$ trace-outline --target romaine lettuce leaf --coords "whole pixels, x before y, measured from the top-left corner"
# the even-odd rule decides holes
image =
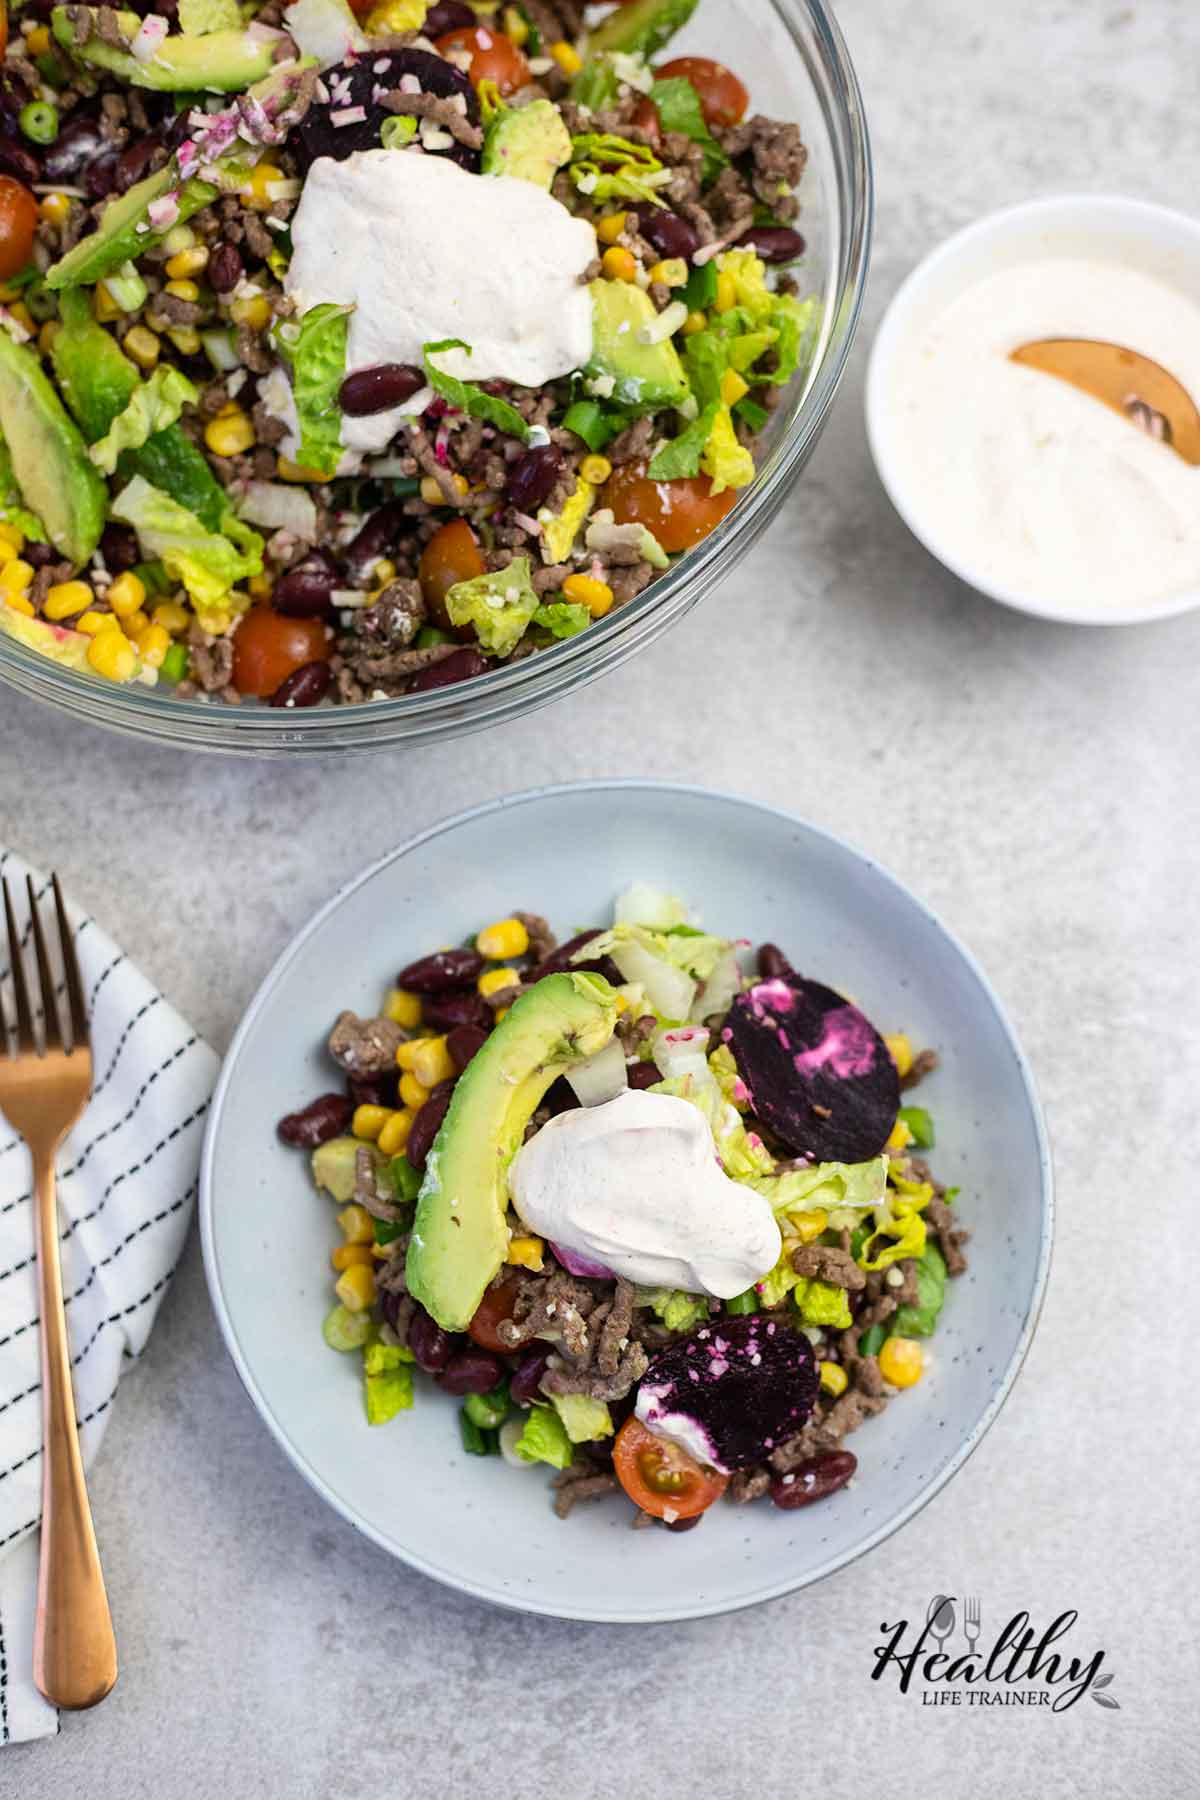
[[[888,1168],[886,1157],[881,1156],[860,1164],[829,1162],[806,1168],[793,1168],[750,1181],[751,1185],[768,1199],[776,1216],[822,1210],[831,1215],[853,1213],[856,1219],[886,1203]]]
[[[729,162],[729,158],[712,136],[705,121],[699,96],[691,81],[684,76],[655,80],[649,94],[657,109],[663,131],[681,133],[701,145],[704,152],[703,180],[706,186]]]
[[[653,1287],[637,1289],[637,1304],[651,1308],[667,1329],[674,1331],[686,1331],[710,1316],[706,1297],[691,1294],[681,1289]]]
[[[716,409],[701,461],[701,470],[710,477],[711,493],[717,495],[728,488],[737,489],[747,485],[754,479],[755,469],[752,454],[738,441],[729,408],[723,404]]]
[[[272,338],[283,361],[289,366],[292,392],[300,429],[298,449],[294,460],[303,467],[329,478],[335,474],[344,451],[341,440],[342,416],[339,395],[345,372],[349,308],[327,302],[308,310],[294,327],[276,328]]]
[[[846,1289],[838,1285],[815,1277],[799,1279],[792,1291],[792,1300],[805,1324],[847,1330],[853,1322]]]
[[[917,1263],[915,1272],[918,1295],[917,1302],[902,1305],[892,1319],[890,1329],[902,1336],[929,1336],[933,1334],[944,1302],[947,1278],[946,1264],[937,1241],[929,1240]]]
[[[565,1426],[557,1411],[552,1406],[535,1404],[531,1408],[524,1428],[514,1447],[517,1455],[527,1462],[545,1462],[560,1470],[570,1466],[574,1455],[574,1448]]]
[[[376,1341],[368,1343],[364,1349],[364,1400],[368,1423],[374,1425],[386,1423],[400,1411],[410,1409],[413,1403],[412,1353],[402,1347]]]
[[[709,1124],[720,1161],[726,1173],[733,1179],[743,1181],[761,1191],[761,1178],[773,1167],[773,1159],[757,1134],[749,1133],[736,1109],[726,1101],[714,1076],[705,1064],[702,1069],[664,1079],[647,1090],[653,1093],[665,1093],[688,1101],[701,1111]]]
[[[490,394],[475,385],[441,370],[431,360],[433,356],[451,350],[463,350],[469,357],[472,348],[462,340],[451,338],[423,345],[423,365],[429,383],[439,395],[456,408],[493,425],[498,429],[525,442],[529,441],[530,427],[516,408],[501,398]]]
[[[567,638],[576,635],[588,625],[591,616],[586,606],[579,603],[565,602],[552,602],[539,605],[532,617],[532,623],[550,631],[555,638]]]
[[[550,1395],[551,1404],[561,1421],[572,1444],[592,1441],[613,1435],[614,1427],[607,1403],[582,1394]]]
[[[662,445],[651,461],[648,473],[653,480],[664,480],[694,477],[699,473],[703,456],[721,404],[718,398],[709,402],[698,415],[678,436]]]
[[[134,527],[145,559],[161,559],[169,575],[182,582],[199,611],[218,607],[238,581],[262,572],[262,538],[231,515],[226,518],[222,533],[209,532],[195,515],[139,476],[135,476],[112,501],[111,516]]]
[[[447,590],[444,604],[454,625],[471,625],[482,648],[499,656],[507,655],[516,646],[539,607],[538,597],[533,588],[528,557],[515,557],[505,568],[456,583]]]
[[[185,405],[195,404],[199,397],[196,387],[181,371],[169,365],[161,365],[136,388],[122,411],[113,419],[106,433],[90,446],[89,455],[93,463],[105,473],[111,475],[116,468],[118,457],[123,451],[139,449],[154,434],[174,424],[180,416]]]

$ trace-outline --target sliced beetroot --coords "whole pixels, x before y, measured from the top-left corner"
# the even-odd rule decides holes
[[[786,1321],[761,1314],[714,1321],[655,1355],[638,1389],[637,1416],[651,1429],[676,1438],[700,1459],[726,1474],[759,1463],[779,1444],[802,1429],[811,1414],[819,1387],[819,1371],[813,1348],[804,1333]]]
[[[422,92],[444,99],[460,94],[465,101],[468,121],[478,126],[480,118],[479,101],[467,76],[445,59],[429,51],[412,48],[371,54],[328,69],[322,77],[329,100],[312,104],[296,132],[308,161],[326,156],[341,161],[354,152],[380,147],[383,122],[392,115],[375,96],[400,87],[402,76],[416,77]],[[456,142],[443,153],[472,171],[479,167],[479,153]],[[364,118],[345,122],[345,112],[362,107]]]
[[[823,985],[792,972],[761,981],[734,1000],[723,1033],[751,1095],[753,1112],[795,1153],[821,1161],[861,1162],[879,1154],[893,1128],[899,1105],[899,1082],[895,1065],[882,1038],[859,1009]]]

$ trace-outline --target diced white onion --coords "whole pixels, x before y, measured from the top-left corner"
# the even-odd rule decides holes
[[[612,1099],[625,1090],[628,1084],[624,1049],[619,1039],[614,1037],[599,1051],[566,1072],[566,1079],[582,1106],[589,1107],[601,1104]]]

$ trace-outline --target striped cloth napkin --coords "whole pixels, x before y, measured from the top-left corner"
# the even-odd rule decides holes
[[[125,1362],[141,1353],[182,1249],[196,1191],[199,1152],[218,1059],[91,920],[71,911],[91,1023],[96,1082],[90,1105],[58,1154],[58,1178],[63,1274],[77,1412],[85,1464],[95,1458]],[[58,1729],[57,1711],[38,1694],[31,1676],[42,1468],[38,1308],[29,1155],[0,1114],[0,1744],[51,1735]],[[18,926],[29,939],[24,862],[0,846],[0,867],[16,903]],[[0,932],[0,976],[11,1012],[6,940]],[[31,870],[39,896],[49,885]],[[96,1525],[103,1553],[104,1519]]]

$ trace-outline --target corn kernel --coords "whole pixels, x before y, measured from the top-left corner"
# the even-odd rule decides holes
[[[23,301],[16,301],[9,304],[8,310],[10,315],[20,327],[32,336],[37,332],[38,327],[27,307]]]
[[[14,554],[19,554],[25,546],[25,536],[20,527],[10,521],[0,521],[0,544],[8,546]]]
[[[906,1122],[898,1118],[885,1144],[884,1149],[888,1154],[895,1155],[904,1150],[913,1140],[913,1135]]]
[[[40,327],[37,338],[38,349],[43,356],[47,356],[51,354],[54,342],[61,328],[60,322],[56,320],[47,320]]]
[[[248,191],[246,196],[251,204],[269,211],[273,202],[267,188],[284,180],[284,172],[277,166],[265,160],[258,163],[252,171],[247,185]]]
[[[158,337],[146,327],[139,324],[131,328],[124,338],[122,347],[137,366],[146,371],[152,370],[157,363],[161,347]]]
[[[339,1272],[358,1266],[370,1267],[373,1262],[371,1248],[366,1243],[349,1243],[335,1247],[331,1253],[330,1260],[332,1267]]]
[[[87,659],[91,667],[102,676],[111,681],[120,683],[130,681],[137,670],[137,654],[132,644],[119,629],[100,631],[92,640],[87,649]]]
[[[362,1140],[373,1141],[378,1138],[383,1127],[391,1115],[391,1109],[375,1104],[363,1103],[356,1108],[351,1123],[352,1135]]]
[[[341,1209],[335,1217],[347,1244],[371,1244],[374,1240],[374,1229],[372,1217],[362,1205],[352,1202]]]
[[[626,1012],[629,1007],[629,1001],[625,994],[618,989],[614,991],[614,996],[617,1014],[620,1015]]]
[[[589,484],[598,487],[603,485],[612,474],[612,465],[608,459],[598,454],[593,454],[584,458],[579,468],[579,476]]]
[[[721,315],[731,310],[737,303],[736,285],[732,276],[728,271],[721,271],[717,275],[715,305],[716,309]]]
[[[516,969],[504,965],[487,970],[477,980],[477,990],[485,998],[519,984],[520,976]]]
[[[550,46],[550,54],[563,72],[569,79],[573,79],[580,71],[583,65],[581,56],[574,46],[564,40],[560,40]]]
[[[879,1370],[885,1381],[898,1388],[910,1387],[920,1380],[923,1370],[923,1354],[920,1344],[916,1340],[894,1335],[885,1341],[878,1354]]]
[[[335,1292],[340,1302],[352,1313],[364,1311],[372,1305],[376,1297],[376,1282],[373,1268],[363,1264],[359,1264],[345,1270],[335,1285]]]
[[[564,581],[562,590],[568,599],[585,605],[593,618],[602,617],[612,608],[614,598],[613,591],[609,584],[592,577],[574,573]]]
[[[162,249],[167,257],[171,257],[195,245],[197,241],[196,234],[192,227],[186,223],[180,223],[171,227],[162,240]]]
[[[495,1025],[499,1025],[508,1015],[512,1007],[505,1007],[496,1010],[493,1015],[493,1021]]]
[[[111,613],[89,610],[73,622],[73,629],[86,635],[94,637],[106,632],[120,629],[119,621]]]
[[[660,283],[671,288],[681,287],[685,285],[689,275],[688,266],[682,257],[662,259],[650,267],[648,273],[651,283]]]
[[[399,1083],[399,1097],[404,1105],[415,1110],[422,1106],[429,1096],[430,1089],[411,1071],[405,1071],[401,1076]]]
[[[534,1234],[514,1236],[509,1243],[506,1258],[508,1264],[528,1268],[539,1273],[544,1267],[544,1239]]]
[[[0,570],[0,591],[7,595],[23,592],[31,585],[34,575],[34,569],[30,564],[18,557],[11,560]]]
[[[522,921],[513,915],[483,928],[476,936],[475,948],[484,958],[494,961],[525,954],[529,947],[528,929]]]
[[[845,1392],[848,1386],[848,1377],[841,1365],[830,1361],[822,1361],[819,1365],[820,1385],[823,1391],[836,1398]]]
[[[400,1070],[413,1073],[424,1088],[431,1089],[455,1074],[455,1065],[446,1046],[445,1035],[412,1040],[399,1046],[395,1057]]]
[[[24,616],[31,617],[35,616],[35,609],[31,600],[25,595],[21,593],[12,593],[4,596],[4,602],[7,608]]]
[[[687,336],[695,335],[707,328],[707,318],[704,311],[694,311],[689,313],[681,329],[682,335]]]
[[[384,1016],[406,1029],[412,1029],[419,1025],[421,1019],[422,1003],[419,995],[397,988],[393,988],[388,991],[383,1008]]]
[[[43,607],[44,616],[53,622],[58,622],[83,612],[91,605],[93,598],[92,590],[87,583],[76,579],[50,586],[47,592]]]
[[[240,410],[214,419],[205,427],[204,437],[206,445],[214,454],[224,457],[236,456],[250,449],[256,442],[255,428],[250,417]]]
[[[529,26],[516,6],[506,6],[502,16],[503,33],[518,47],[522,47],[529,39]]]
[[[145,602],[146,592],[144,584],[136,574],[126,571],[119,575],[111,584],[108,590],[108,599],[111,609],[118,617],[123,618],[139,610]]]
[[[236,300],[230,305],[230,315],[235,324],[247,326],[256,331],[264,330],[270,325],[273,314],[270,302],[265,294],[260,293]]]
[[[206,268],[209,258],[209,250],[203,244],[181,250],[165,263],[165,272],[172,281],[187,279],[201,272]]]
[[[615,245],[604,251],[601,261],[603,273],[609,279],[630,282],[635,280],[637,273],[637,263],[631,252],[623,246]]]
[[[191,356],[197,355],[202,347],[199,333],[194,326],[171,327],[166,334],[174,346],[182,355]]]
[[[277,475],[280,480],[296,483],[322,483],[327,479],[321,472],[304,467],[281,455],[277,460]]]
[[[911,1070],[914,1058],[911,1043],[906,1033],[884,1035],[884,1042],[901,1078],[905,1077]]]
[[[828,1214],[822,1209],[816,1209],[810,1212],[797,1212],[788,1215],[789,1224],[802,1244],[814,1243],[828,1227]]]
[[[412,1110],[405,1109],[394,1112],[389,1118],[380,1133],[377,1142],[379,1148],[386,1156],[395,1156],[403,1152],[413,1125],[415,1115]]]
[[[93,292],[93,312],[97,321],[103,323],[111,322],[124,316],[124,309],[118,305],[105,282],[102,280],[97,282]]]
[[[29,56],[36,57],[46,55],[52,49],[50,29],[43,25],[36,25],[26,39]]]
[[[161,668],[171,644],[170,635],[162,626],[148,622],[135,631],[131,628],[134,621],[130,620],[125,622],[128,633],[132,637],[144,666],[155,669]]]
[[[606,245],[615,244],[625,229],[627,218],[625,211],[605,215],[595,225],[597,238]]]
[[[437,480],[431,476],[426,476],[421,479],[419,492],[421,498],[431,505],[448,505],[447,501]],[[452,477],[452,484],[457,494],[464,495],[468,492],[468,483],[462,475],[455,473]]]
[[[749,390],[748,384],[736,370],[727,369],[722,377],[720,391],[722,401],[727,406],[734,406]]]
[[[165,283],[164,292],[186,302],[193,304],[199,300],[200,290],[197,284],[189,278],[170,279]]]
[[[56,225],[62,225],[69,216],[71,204],[70,197],[61,193],[49,193],[40,200],[40,210],[44,218]]]
[[[190,622],[188,610],[177,601],[171,600],[161,602],[153,609],[153,622],[161,626],[173,636],[178,635],[187,629]]]
[[[374,566],[372,573],[372,578],[381,588],[394,580],[397,572],[395,563],[389,559],[381,558]]]

